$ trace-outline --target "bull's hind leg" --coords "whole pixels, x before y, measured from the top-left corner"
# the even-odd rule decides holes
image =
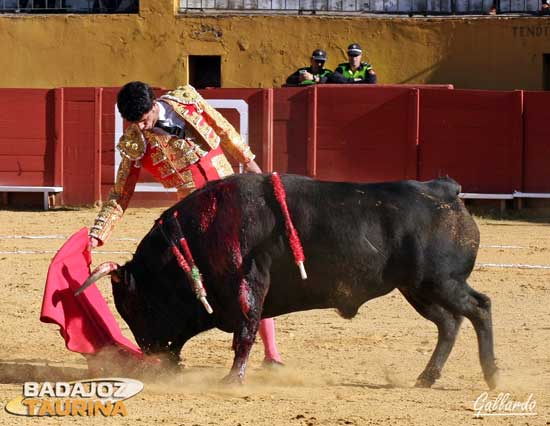
[[[489,297],[472,289],[465,281],[460,281],[449,279],[441,284],[433,287],[433,291],[439,303],[454,314],[464,316],[470,320],[476,332],[478,343],[479,356],[485,380],[491,390],[497,386],[498,370],[496,366],[493,345],[493,335],[491,309],[491,302]]]
[[[462,321],[462,317],[454,315],[440,305],[425,300],[416,294],[405,288],[399,289],[405,297],[418,313],[427,319],[435,323],[438,329],[438,341],[433,353],[427,365],[424,370],[419,376],[416,382],[416,387],[431,387],[440,376],[444,365],[453,347]]]

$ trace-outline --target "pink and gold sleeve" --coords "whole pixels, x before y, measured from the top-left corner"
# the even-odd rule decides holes
[[[209,105],[203,99],[199,106],[203,109],[205,119],[209,125],[213,128],[216,133],[220,138],[220,143],[224,152],[228,154],[237,161],[245,164],[254,159],[255,156],[239,134],[231,124],[215,109]]]
[[[140,167],[136,167],[136,162],[129,159],[130,158],[123,157],[118,170],[115,184],[111,190],[108,199],[104,204],[97,216],[91,229],[89,235],[98,239],[101,245],[109,238],[116,224],[123,214],[127,207],[134,192],[140,171]]]

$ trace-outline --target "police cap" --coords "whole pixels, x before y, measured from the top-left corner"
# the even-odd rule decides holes
[[[348,55],[353,57],[358,56],[362,54],[362,50],[360,45],[356,43],[353,43],[348,46],[348,50],[347,51]]]
[[[317,61],[325,61],[327,60],[327,56],[326,51],[325,51],[321,49],[317,49],[312,52],[312,59],[313,59]]]

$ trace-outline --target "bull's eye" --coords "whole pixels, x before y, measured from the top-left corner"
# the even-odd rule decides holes
[[[118,274],[117,271],[113,271],[111,274],[111,278],[113,283],[118,284],[122,283],[121,282],[121,278]]]

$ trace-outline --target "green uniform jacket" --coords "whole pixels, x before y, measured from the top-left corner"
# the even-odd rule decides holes
[[[377,82],[377,78],[372,66],[366,62],[362,62],[357,70],[353,71],[351,69],[349,63],[343,63],[338,66],[335,71],[330,77],[328,81],[330,83],[351,83],[374,84]]]
[[[319,77],[319,83],[326,83],[329,77],[332,73],[332,71],[323,67],[319,73],[314,73],[311,67],[304,67],[297,70],[287,78],[286,83],[287,86],[303,86],[317,84],[317,82],[310,80],[305,80],[300,83],[299,77],[302,72],[306,71],[314,75]]]

